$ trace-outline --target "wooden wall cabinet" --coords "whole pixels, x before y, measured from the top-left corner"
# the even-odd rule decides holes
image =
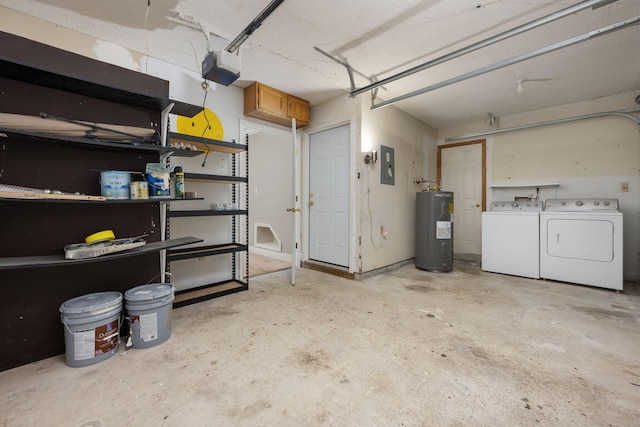
[[[254,117],[281,124],[290,126],[293,118],[295,118],[297,127],[306,126],[310,124],[310,103],[303,99],[299,98],[258,82],[255,82],[244,90],[244,114],[248,116]]]

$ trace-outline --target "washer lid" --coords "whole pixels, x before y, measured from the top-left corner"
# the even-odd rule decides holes
[[[172,284],[164,283],[157,283],[155,284],[151,284],[143,285],[130,289],[125,292],[125,301],[147,301],[157,299],[161,299],[175,292],[175,288]]]
[[[107,292],[99,292],[78,297],[68,300],[61,305],[59,311],[62,313],[75,314],[99,311],[100,310],[111,307],[115,307],[121,304],[123,297],[121,292],[109,291]]]

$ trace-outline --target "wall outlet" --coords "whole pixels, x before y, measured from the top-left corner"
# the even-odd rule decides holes
[[[620,191],[623,192],[628,192],[629,190],[629,184],[628,182],[624,182],[620,184]]]

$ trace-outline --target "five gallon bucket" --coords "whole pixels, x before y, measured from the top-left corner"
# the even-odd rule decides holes
[[[140,349],[149,348],[161,344],[171,337],[171,315],[175,289],[173,285],[164,283],[158,283],[139,286],[126,291],[124,298],[130,326],[132,343],[133,347]]]
[[[60,308],[61,320],[65,327],[65,338],[66,360],[67,365],[73,367],[80,367],[95,364],[110,357],[117,352],[120,344],[119,331],[121,325],[122,311],[122,294],[118,292],[100,292],[71,299],[63,303]]]
[[[129,199],[130,195],[130,173],[117,171],[104,171],[100,173],[101,195],[108,199]]]

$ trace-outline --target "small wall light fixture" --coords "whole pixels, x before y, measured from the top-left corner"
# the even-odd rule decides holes
[[[378,158],[377,155],[377,151],[375,150],[372,151],[364,154],[364,159],[363,159],[365,164],[374,164],[376,163]]]

